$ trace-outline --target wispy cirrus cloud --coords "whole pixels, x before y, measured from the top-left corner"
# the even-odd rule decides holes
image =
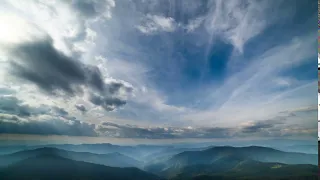
[[[258,35],[271,23],[276,20],[275,15],[269,12],[272,8],[267,1],[250,1],[244,0],[238,1],[226,0],[228,1],[219,0],[217,1],[210,1],[210,10],[206,18],[205,22],[205,26],[210,35],[210,46],[216,38],[222,38],[227,41],[231,43],[239,52],[243,53],[243,47],[247,41],[254,37]],[[273,8],[279,7],[280,2],[273,2]]]
[[[289,108],[298,108],[306,105],[315,104],[316,102],[313,98],[308,96],[308,94],[313,92],[316,82],[316,80],[304,81],[299,81],[294,85],[284,87],[278,83],[274,83],[273,79],[281,78],[283,72],[287,71],[294,67],[306,62],[306,60],[311,61],[315,53],[314,48],[315,40],[310,36],[306,36],[291,42],[286,45],[275,47],[266,52],[259,57],[255,57],[253,62],[241,71],[231,76],[225,80],[224,84],[211,93],[206,99],[205,101],[212,106],[205,111],[200,111],[198,115],[192,113],[191,118],[196,119],[211,119],[211,121],[228,118],[230,121],[237,122],[248,119],[253,119],[266,118],[263,116],[269,116],[280,111]],[[294,54],[299,50],[299,55]],[[236,117],[232,116],[237,113]],[[277,61],[281,58],[281,62]]]

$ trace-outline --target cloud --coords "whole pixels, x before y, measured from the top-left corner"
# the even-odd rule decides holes
[[[241,131],[244,133],[257,133],[262,132],[266,130],[275,129],[288,125],[288,121],[292,121],[295,116],[296,118],[296,115],[291,112],[293,111],[288,111],[284,112],[279,112],[277,115],[269,117],[269,119],[265,120],[254,121],[250,121],[244,122],[240,124]]]
[[[11,95],[16,93],[16,91],[12,89],[5,87],[0,87],[0,95]]]
[[[41,104],[37,106],[32,106],[12,95],[4,95],[0,96],[0,113],[5,114],[21,117],[25,118],[29,117],[33,117],[47,114],[48,115],[56,116],[68,117],[69,113],[63,108],[56,106],[52,106]]]
[[[161,15],[155,15],[147,14],[140,24],[141,25],[136,26],[137,29],[142,33],[150,35],[150,34],[154,34],[162,32],[173,32],[179,30],[186,30],[187,33],[193,32],[203,24],[205,18],[203,17],[198,17],[189,21],[187,24],[184,24],[176,22],[174,18],[170,17],[165,17]]]
[[[310,112],[314,112],[316,114],[315,108],[311,106],[297,109],[294,109],[278,113],[278,115],[271,118],[267,120],[257,121],[251,121],[245,122],[240,124],[240,132],[239,136],[245,136],[251,134],[256,134],[257,136],[276,137],[289,137],[306,136],[311,137],[315,135],[316,129],[314,126],[315,123],[311,121],[313,121],[314,115]],[[303,119],[305,121],[300,121]]]
[[[86,107],[82,104],[76,104],[75,106],[77,110],[78,110],[82,112],[86,112],[87,111]]]
[[[146,34],[152,34],[158,32],[173,32],[176,28],[177,25],[176,24],[173,18],[156,15],[147,14],[145,18],[141,24],[137,26],[137,29]]]
[[[5,0],[3,8],[5,13],[9,12],[21,17],[20,19],[32,22],[39,29],[50,35],[53,39],[55,48],[70,56],[74,56],[81,57],[84,52],[90,52],[94,46],[94,39],[92,35],[97,34],[91,29],[92,24],[112,18],[112,10],[115,6],[115,2],[112,0],[88,0],[80,1],[82,0],[64,1],[34,1],[22,2],[18,0]],[[25,30],[30,30],[27,32],[33,32],[35,28],[21,21],[13,27],[15,34],[20,35],[16,32],[22,32],[20,27]],[[32,39],[36,39],[24,34],[16,37],[23,37],[20,41],[27,38]],[[6,26],[11,27],[12,22]],[[12,21],[13,24],[18,21]]]
[[[96,10],[96,8],[94,3],[95,2],[90,0],[88,1],[74,0],[73,2],[72,0],[72,5],[80,14],[85,16],[86,17],[93,17],[97,15],[98,14]]]
[[[56,106],[50,106],[41,104],[36,107],[31,106],[11,95],[4,95],[0,97],[0,133],[23,134],[55,135],[63,135],[86,136],[96,136],[95,125],[75,119],[74,117],[70,117],[68,112],[64,109]]]
[[[279,112],[282,113],[287,113],[294,114],[305,113],[316,112],[318,111],[318,107],[316,106],[305,106],[307,107],[303,107],[292,109],[285,111]]]
[[[109,122],[103,122],[96,130],[102,134],[100,135],[112,137],[127,138],[144,138],[155,139],[178,138],[226,138],[232,136],[232,129],[226,128],[219,128],[215,127],[211,128],[203,128],[181,127],[182,128],[174,127],[141,127],[129,125],[121,125]]]
[[[201,126],[149,126],[141,126],[125,124],[120,124],[113,122],[103,122],[100,124],[93,124],[78,120],[70,115],[65,109],[55,106],[41,105],[34,107],[26,104],[22,101],[13,96],[3,95],[0,99],[0,129],[0,133],[13,133],[22,134],[26,133],[30,134],[51,135],[95,136],[125,138],[169,139],[200,138],[204,139],[209,138],[224,138],[247,137],[254,134],[258,137],[264,136],[271,137],[312,136],[315,131],[313,127],[308,127],[308,124],[294,124],[297,122],[295,118],[304,118],[307,122],[311,116],[306,118],[303,114],[292,115],[292,112],[303,112],[316,111],[311,107],[301,108],[279,113],[280,114],[268,120],[260,121],[249,121],[234,127],[220,127],[209,125],[205,127]],[[110,111],[113,110],[114,104],[102,104],[107,102],[97,98],[94,102]],[[82,112],[86,111],[85,106],[77,103],[76,108]],[[289,124],[288,121],[293,122],[293,124]]]
[[[133,88],[129,86],[126,86],[123,82],[117,81],[119,82],[115,81],[114,82],[110,82],[108,89],[108,91],[112,94],[119,92],[120,90],[124,90],[126,92],[131,93],[133,90]]]
[[[196,124],[202,123],[206,124],[209,122],[216,125],[225,125],[231,121],[235,123],[240,123],[244,121],[253,120],[257,121],[267,119],[282,111],[301,107],[302,106],[312,106],[316,103],[315,99],[310,97],[308,93],[312,93],[312,88],[315,87],[316,79],[311,79],[307,81],[295,79],[295,83],[290,86],[275,85],[274,80],[282,76],[293,68],[298,67],[306,63],[310,63],[313,56],[315,56],[314,46],[317,41],[310,34],[296,38],[282,45],[274,46],[263,53],[253,57],[250,61],[251,63],[226,77],[221,86],[209,86],[209,89],[215,89],[200,102],[207,105],[205,109],[185,115],[186,119],[193,120]],[[283,60],[280,63],[279,59]],[[224,121],[219,120],[224,119]]]
[[[20,120],[19,119],[19,117],[14,115],[8,114],[0,114],[0,120],[16,121]]]
[[[272,121],[260,121],[256,122],[252,122],[249,124],[244,126],[242,130],[242,132],[247,133],[256,133],[266,129],[270,129],[274,127],[275,125],[276,127],[276,123],[275,123]]]
[[[166,126],[150,127],[130,125],[122,125],[110,122],[105,122],[98,126],[96,130],[99,135],[102,136],[124,138],[136,138],[159,139],[172,139],[195,138],[205,139],[210,138],[218,138],[216,139],[225,138],[252,137],[253,133],[257,137],[298,137],[306,136],[310,137],[315,134],[317,128],[310,128],[304,127],[299,124],[293,125],[286,125],[285,119],[277,117],[273,119],[257,122],[248,122],[237,127],[215,127],[211,126],[203,127],[193,127],[189,126],[181,127],[174,127]]]
[[[58,135],[81,136],[96,136],[95,125],[80,121],[72,119],[58,119],[50,116],[40,120],[33,120],[29,119],[19,120],[10,118],[6,118],[0,117],[0,134],[4,133],[17,134],[25,134],[48,135]]]
[[[102,67],[102,71],[107,73],[114,78],[124,80],[119,82],[124,83],[127,87],[131,86],[125,82],[129,82],[134,86],[134,90],[131,94],[131,89],[124,88],[120,88],[122,92],[127,92],[132,95],[128,101],[124,108],[119,111],[118,117],[126,118],[129,121],[137,121],[135,120],[144,121],[150,123],[157,122],[161,122],[157,119],[169,118],[172,114],[180,113],[186,110],[186,108],[179,106],[171,105],[167,103],[168,98],[155,87],[151,85],[149,80],[149,76],[151,69],[146,65],[136,61],[131,61],[124,59],[114,59],[110,60],[100,56],[95,58],[97,66]],[[109,82],[118,82],[119,80]],[[130,113],[130,117],[126,116]]]
[[[85,87],[91,91],[99,94],[100,99],[103,99],[104,103],[99,103],[92,101],[95,105],[100,105],[104,107],[104,109],[109,111],[125,104],[125,100],[113,96],[120,92],[121,89],[125,89],[124,93],[131,92],[132,88],[125,85],[120,82],[111,82],[108,84],[104,81],[99,68],[89,65],[84,64],[71,58],[56,50],[52,44],[52,39],[49,38],[39,42],[27,43],[15,46],[10,51],[10,53],[14,59],[11,63],[11,73],[22,80],[25,80],[34,84],[47,93],[54,95],[63,95],[74,96],[83,93]],[[107,108],[106,104],[111,106]]]
[[[120,107],[126,104],[126,101],[118,98],[110,97],[103,97],[98,95],[92,94],[91,94],[90,98],[90,102],[98,106],[100,106],[107,111],[112,111],[116,109],[118,107]]]
[[[250,136],[254,135],[258,137],[310,137],[315,137],[317,130],[317,128],[308,127],[304,127],[304,125],[300,123],[298,124],[273,123],[273,122],[264,121],[262,122],[253,122],[253,123],[249,125],[243,126],[238,136],[245,137],[250,135]]]
[[[205,20],[205,26],[207,30],[211,37],[210,46],[216,38],[222,38],[227,41],[231,43],[239,52],[243,52],[243,48],[244,44],[252,38],[256,36],[263,31],[266,26],[273,20],[273,14],[267,14],[269,6],[266,1],[251,1],[243,0],[239,1],[227,0],[217,0],[215,1],[210,1],[209,5],[211,8]],[[277,3],[273,3],[272,7],[277,6]]]
[[[13,74],[21,78],[36,84],[40,88],[50,93],[55,93],[56,90],[61,90],[71,95],[75,93],[75,88],[71,86],[74,84],[89,84],[94,86],[94,88],[100,88],[98,83],[95,84],[95,81],[102,81],[100,75],[94,74],[92,73],[90,77],[86,77],[85,67],[81,64],[59,52],[52,45],[52,39],[48,39],[43,41],[24,44],[19,45],[13,48],[10,53],[14,56],[14,61],[11,62]],[[91,67],[87,67],[88,70]],[[99,78],[97,80],[93,78]]]
[[[189,22],[188,23],[185,27],[185,29],[188,31],[186,32],[191,32],[195,30],[201,26],[202,25],[205,18],[203,17],[198,17],[194,19]]]
[[[32,108],[16,98],[16,97],[9,95],[2,95],[4,96],[0,96],[0,111],[1,113],[12,114],[23,117],[26,116],[30,116],[35,113],[36,113],[36,109]]]
[[[55,106],[51,108],[59,115],[63,116],[67,116],[69,114],[65,109]]]
[[[74,9],[76,9],[79,14],[86,18],[95,18],[101,16],[108,19],[112,17],[111,9],[114,7],[115,7],[115,1],[111,0],[97,0],[99,1],[93,0],[73,0],[71,4]]]

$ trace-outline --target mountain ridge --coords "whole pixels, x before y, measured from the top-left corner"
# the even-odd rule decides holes
[[[49,147],[44,147],[40,148],[28,150],[16,152],[8,155],[1,155],[0,157],[0,161],[2,161],[2,163],[0,163],[0,167],[5,165],[19,161],[30,157],[33,157],[40,154],[55,154],[60,156],[63,157],[75,160],[78,160],[86,162],[90,162],[92,163],[115,167],[136,167],[141,168],[142,166],[142,162],[117,152],[104,154],[96,154],[88,152],[77,152],[69,151],[61,149]],[[12,160],[12,162],[9,161]]]
[[[20,161],[0,170],[0,179],[6,180],[19,179],[24,179],[28,180],[35,179],[44,179],[49,180],[60,179],[64,180],[71,179],[83,179],[90,180],[88,179],[98,180],[103,179],[126,180],[140,180],[142,179],[159,180],[163,179],[151,174],[143,171],[137,168],[132,167],[128,168],[122,168],[112,167],[79,161],[69,159],[59,156],[55,154],[41,154],[34,157],[31,157]]]

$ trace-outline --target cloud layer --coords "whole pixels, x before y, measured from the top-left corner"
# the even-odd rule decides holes
[[[304,114],[317,113],[316,107],[308,107],[280,113],[271,119],[260,121],[250,121],[243,123],[237,127],[197,127],[187,126],[183,127],[166,126],[150,127],[125,124],[120,124],[109,122],[103,122],[100,124],[94,124],[78,120],[74,117],[70,116],[68,112],[64,109],[56,106],[49,106],[42,104],[37,107],[32,107],[9,95],[1,97],[0,101],[2,105],[0,108],[0,133],[30,134],[45,135],[58,135],[81,136],[99,136],[117,138],[129,138],[152,139],[172,139],[195,138],[230,138],[249,137],[253,135],[268,137],[288,137],[292,136],[305,137],[312,137],[317,132],[312,127],[304,128],[297,125],[287,125],[287,121],[293,121],[297,118],[304,117]],[[78,105],[79,109],[83,106]]]
[[[315,108],[317,102],[314,97],[317,78],[312,59],[317,56],[315,35],[317,30],[313,25],[317,11],[314,1],[293,1],[283,0],[271,3],[266,0],[162,1],[115,1],[111,0],[37,1],[28,1],[6,0],[0,8],[0,60],[0,133],[72,135],[79,136],[101,136],[123,138],[146,138],[150,139],[195,138],[276,137],[313,137],[316,131]]]

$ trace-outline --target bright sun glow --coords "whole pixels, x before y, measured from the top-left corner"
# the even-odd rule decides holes
[[[0,43],[3,44],[14,44],[19,43],[41,37],[44,34],[39,31],[39,30],[23,19],[17,16],[9,14],[0,14]]]

